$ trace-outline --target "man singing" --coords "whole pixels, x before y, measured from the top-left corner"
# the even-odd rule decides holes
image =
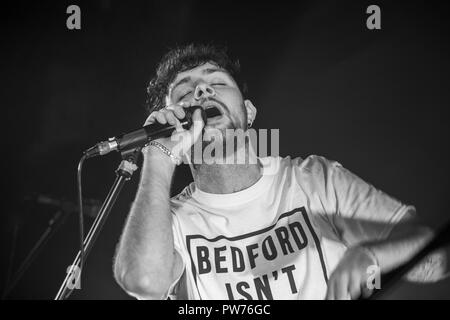
[[[245,85],[240,77],[239,65],[231,60],[223,49],[205,45],[189,45],[172,50],[164,56],[148,89],[151,108],[146,124],[158,123],[176,125],[178,129],[171,137],[152,141],[143,151],[143,165],[139,187],[118,246],[114,264],[114,273],[117,281],[126,292],[139,299],[339,299],[353,299],[370,295],[373,287],[368,279],[378,272],[385,273],[408,261],[432,236],[431,230],[416,223],[415,208],[389,196],[345,169],[340,163],[319,156],[297,157],[258,157],[249,143],[209,154],[197,162],[192,151],[198,142],[203,152],[210,144],[225,143],[235,139],[232,133],[237,130],[248,131],[256,117],[257,109],[246,96]],[[170,198],[171,181],[176,167],[183,159],[188,160],[194,181],[175,197]],[[187,131],[181,127],[179,120],[185,117],[185,108],[194,105],[206,109],[214,106],[222,114],[203,123],[200,110],[193,113],[194,124]],[[235,155],[243,155],[244,161],[236,161]]]

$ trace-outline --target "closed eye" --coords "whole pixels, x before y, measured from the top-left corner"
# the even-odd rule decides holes
[[[191,91],[189,91],[183,95],[178,99],[179,101],[183,99],[187,96],[193,92]]]

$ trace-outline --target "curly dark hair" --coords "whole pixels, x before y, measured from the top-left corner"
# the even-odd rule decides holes
[[[243,95],[247,94],[247,85],[241,78],[240,64],[238,60],[233,61],[227,54],[227,48],[223,46],[199,44],[190,44],[184,46],[176,47],[163,56],[156,70],[156,75],[149,83],[147,90],[146,108],[149,114],[154,111],[165,107],[164,103],[166,95],[168,94],[169,85],[174,81],[178,73],[189,70],[208,62],[212,63],[225,70],[231,75],[236,82],[240,90]]]

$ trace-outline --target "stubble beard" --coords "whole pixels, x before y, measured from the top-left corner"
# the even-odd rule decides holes
[[[202,162],[200,163],[194,161],[195,155],[195,143],[191,148],[190,160],[193,166],[196,170],[206,163],[204,163],[203,155],[205,154],[205,149],[210,146],[213,148],[211,153],[211,157],[215,160],[220,160],[223,164],[228,157],[233,156],[238,151],[239,143],[238,139],[235,135],[227,136],[231,133],[238,129],[242,129],[238,125],[231,121],[229,121],[228,125],[223,128],[215,129],[216,135],[211,135],[207,141],[204,137],[208,137],[207,132],[205,135],[205,129],[202,130],[202,135],[196,143],[201,143]],[[216,150],[213,146],[217,143],[222,146],[222,155],[216,155]],[[248,148],[248,137],[245,137],[245,148]],[[226,146],[233,142],[233,149],[231,150]],[[220,157],[222,159],[216,159],[216,156]]]

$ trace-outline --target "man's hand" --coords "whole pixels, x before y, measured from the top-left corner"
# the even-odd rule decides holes
[[[182,129],[179,119],[183,119],[185,116],[184,108],[190,105],[188,102],[182,102],[180,103],[168,106],[158,111],[154,111],[146,120],[144,125],[148,125],[157,122],[161,124],[168,124],[176,126],[176,130],[171,137],[158,139],[157,140],[170,150],[177,157],[181,159],[186,154],[201,135],[204,125],[200,110],[195,111],[192,116],[193,124],[189,130]],[[148,148],[142,150],[146,156]],[[157,153],[161,152],[156,150]]]
[[[370,296],[372,292],[367,286],[367,280],[369,276],[367,272],[368,268],[373,265],[377,265],[376,258],[363,248],[357,246],[348,249],[344,256],[330,277],[328,283],[328,288],[326,296],[326,300],[340,300],[357,299],[361,296],[366,297]]]

